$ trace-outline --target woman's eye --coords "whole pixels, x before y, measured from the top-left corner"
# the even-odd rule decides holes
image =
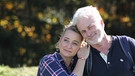
[[[69,41],[66,39],[64,39],[64,41]]]

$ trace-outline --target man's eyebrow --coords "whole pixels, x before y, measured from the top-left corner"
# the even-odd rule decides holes
[[[76,40],[75,40],[74,41],[78,43],[80,42]]]

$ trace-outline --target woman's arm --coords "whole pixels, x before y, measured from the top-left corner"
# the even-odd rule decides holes
[[[83,76],[83,73],[86,60],[89,55],[90,50],[90,46],[89,46],[86,44],[84,44],[84,46],[83,44],[77,54],[78,58],[77,64],[76,65],[73,71],[77,76]]]

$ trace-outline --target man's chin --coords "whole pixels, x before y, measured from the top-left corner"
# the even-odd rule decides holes
[[[101,40],[100,40],[94,39],[96,40],[88,40],[88,44],[93,45],[97,44],[101,42]]]
[[[88,41],[88,44],[92,45],[97,44],[97,40],[96,42],[94,41]]]

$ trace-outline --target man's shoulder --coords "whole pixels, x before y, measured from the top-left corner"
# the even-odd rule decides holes
[[[125,38],[130,40],[131,39],[135,39],[131,37],[126,35],[115,35],[114,37],[114,35],[111,37],[116,38],[124,39]]]

